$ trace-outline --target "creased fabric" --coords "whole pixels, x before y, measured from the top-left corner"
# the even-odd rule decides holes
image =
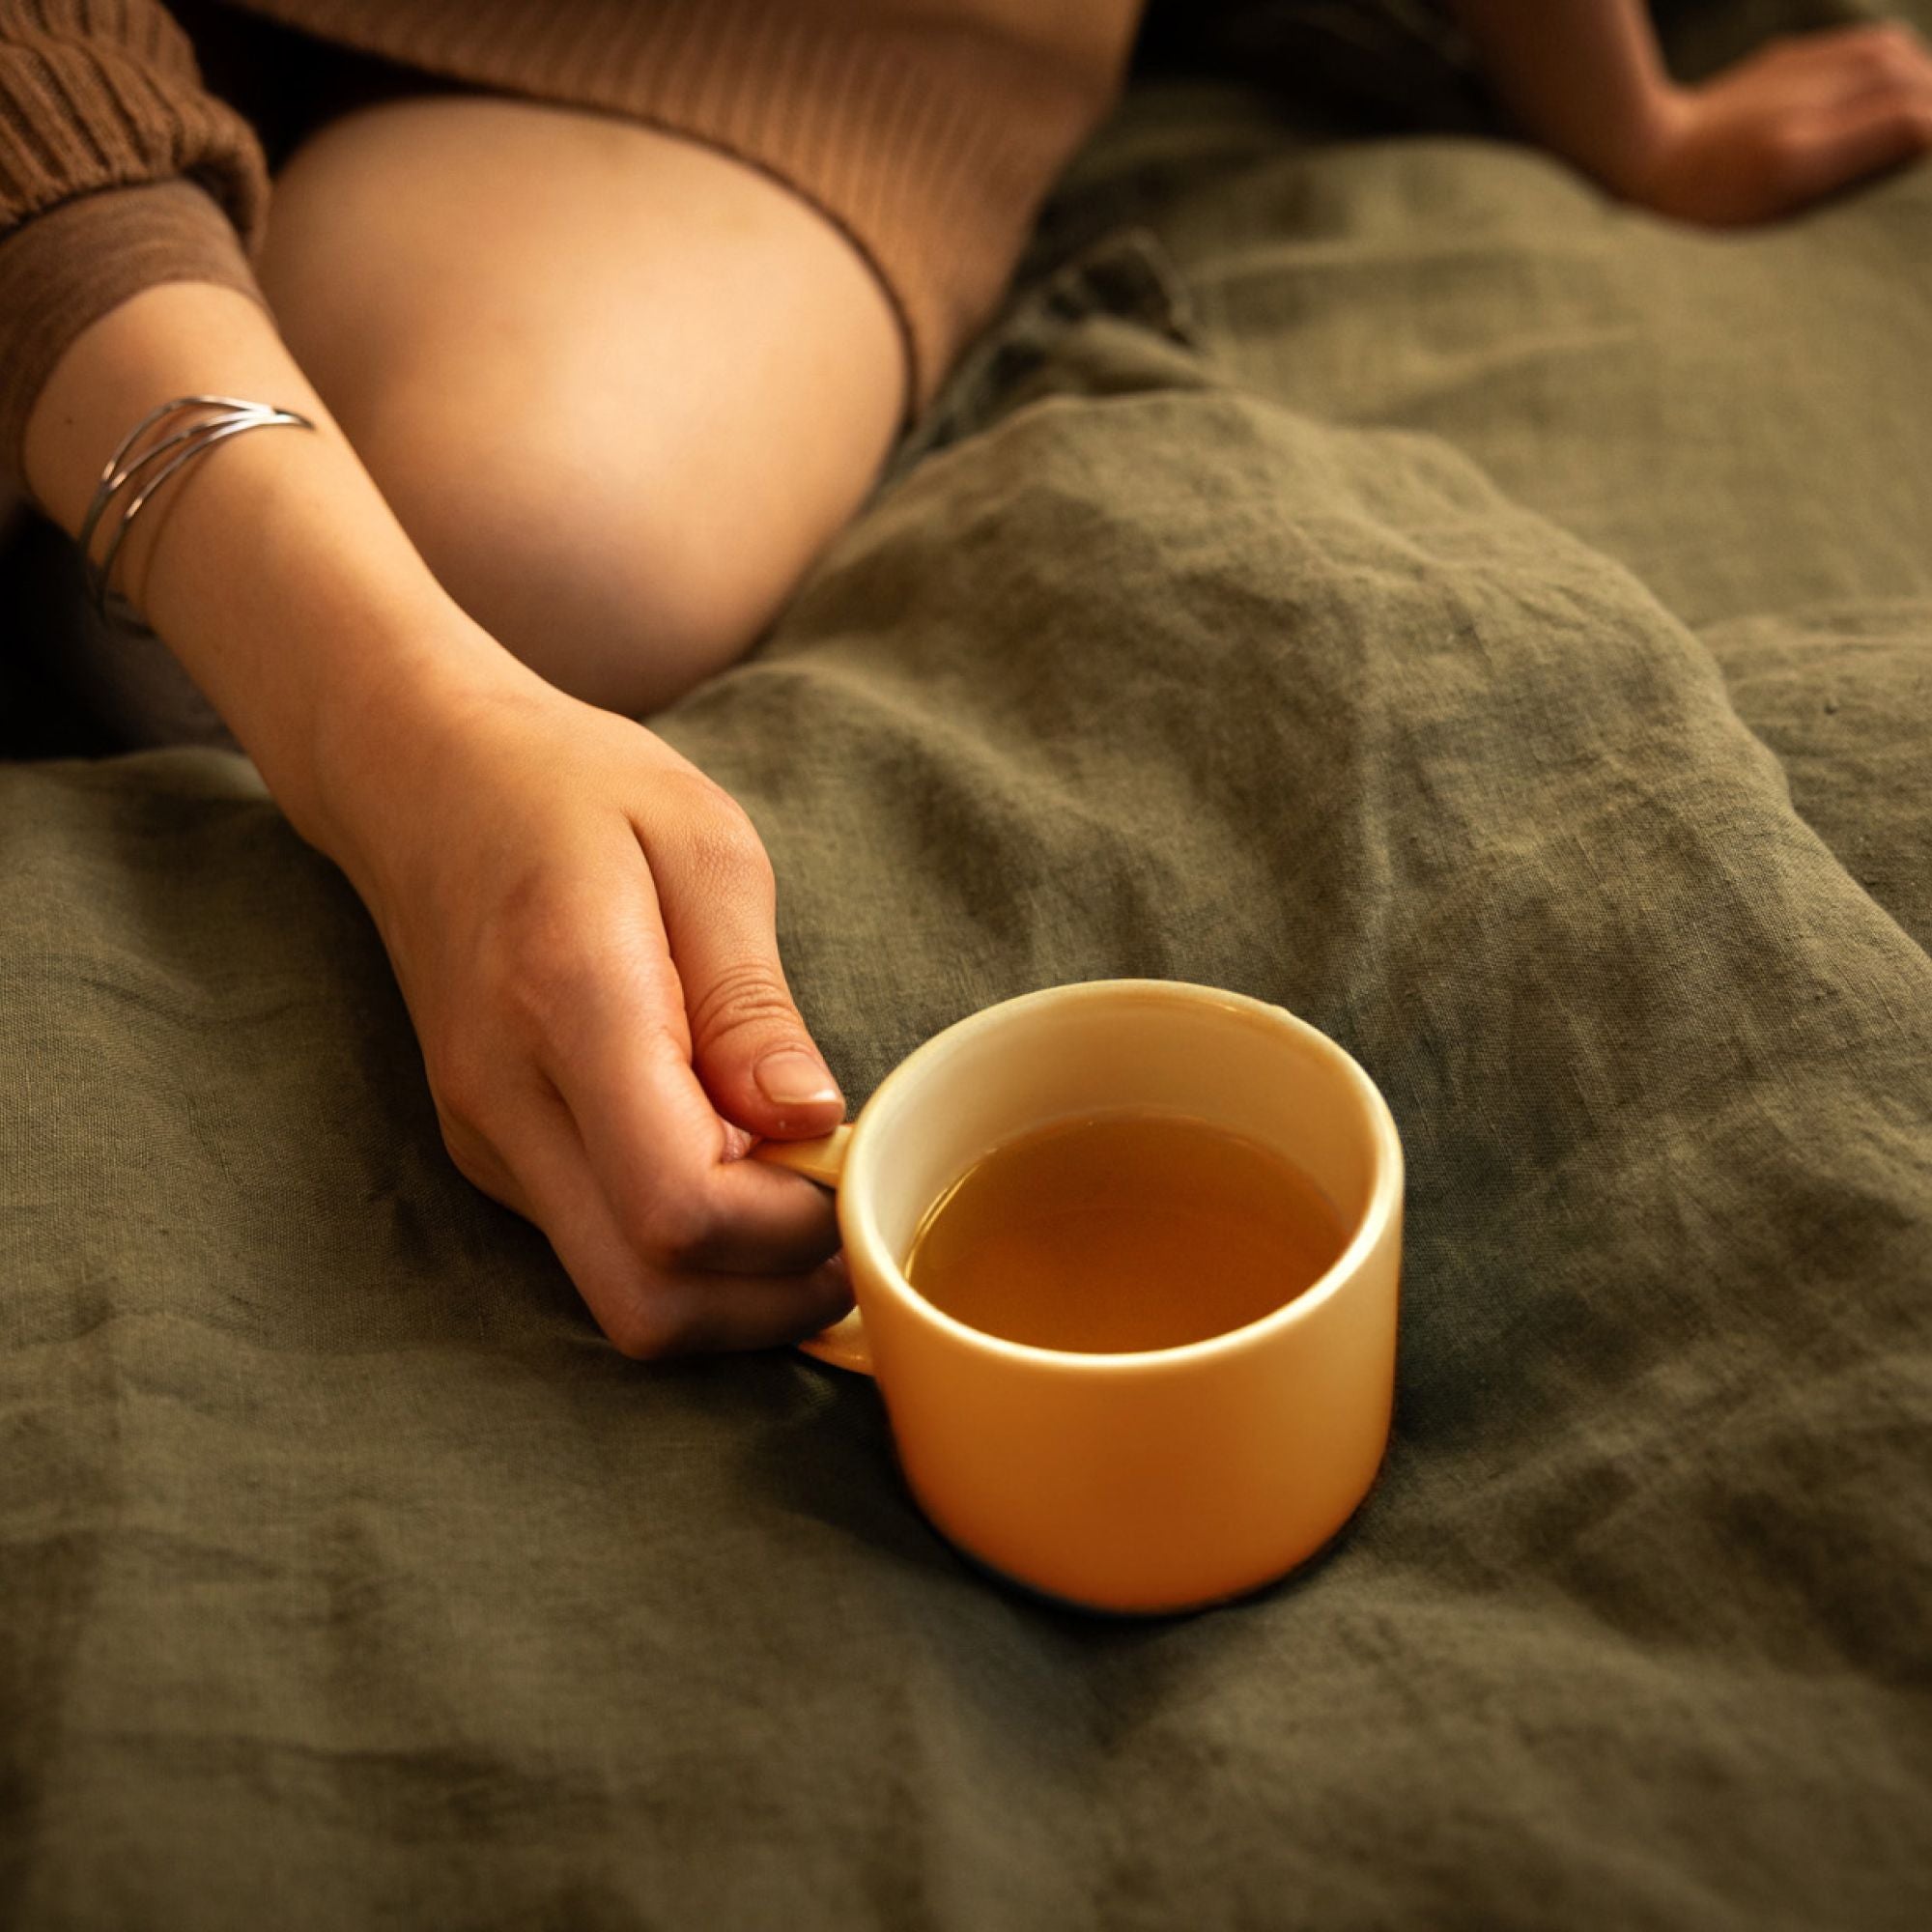
[[[1918,1927],[1931,1910],[1932,962],[1927,959],[1932,480],[1923,452],[1932,169],[1913,169],[1779,231],[1713,238],[1616,209],[1542,156],[1474,139],[1319,144],[1228,91],[1190,84],[1138,94],[1065,186],[1060,233],[1087,236],[1022,293],[762,650],[658,723],[753,811],[778,867],[783,951],[808,1016],[855,1103],[922,1037],[986,1002],[1054,981],[1123,974],[1184,976],[1280,1001],[1347,1043],[1389,1095],[1410,1164],[1397,1431],[1385,1474],[1339,1546],[1300,1577],[1197,1618],[1110,1622],[994,1585],[928,1529],[898,1480],[875,1389],[790,1351],[640,1367],[607,1347],[537,1235],[469,1189],[443,1156],[401,1000],[349,888],[289,832],[242,761],[207,751],[0,768],[0,1916],[10,1927],[446,1925],[950,1927]]]

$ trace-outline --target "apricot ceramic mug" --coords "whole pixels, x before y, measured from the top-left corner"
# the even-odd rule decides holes
[[[1280,1008],[1220,989],[1171,981],[1120,980],[1051,987],[979,1011],[924,1042],[886,1077],[853,1122],[817,1141],[761,1144],[757,1155],[837,1186],[838,1221],[856,1306],[842,1321],[799,1345],[823,1360],[875,1376],[906,1485],[931,1523],[968,1557],[1004,1577],[1081,1608],[1150,1614],[1200,1607],[1276,1579],[1330,1541],[1366,1494],[1385,1452],[1393,1398],[1404,1156],[1387,1104],[1362,1068],[1338,1043]],[[923,1299],[902,1269],[925,1212],[983,1155],[1025,1133],[1068,1119],[1141,1109],[1192,1117],[1274,1149],[1324,1192],[1349,1233],[1343,1254],[1316,1284],[1260,1320],[1200,1341],[1140,1352],[1080,1353],[1017,1343],[971,1327]]]

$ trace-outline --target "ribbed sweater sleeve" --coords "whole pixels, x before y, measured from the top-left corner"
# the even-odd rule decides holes
[[[0,469],[17,483],[26,417],[55,361],[85,326],[147,285],[169,280],[213,280],[261,298],[246,261],[267,219],[268,177],[259,143],[243,119],[202,88],[190,43],[171,14],[151,0],[0,0]]]

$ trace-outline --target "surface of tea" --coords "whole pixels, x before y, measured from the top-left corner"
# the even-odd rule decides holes
[[[1272,1151],[1197,1121],[1155,1114],[1124,1114],[1061,1123],[1015,1139],[983,1157],[926,1213],[906,1261],[906,1277],[923,1297],[959,1321],[993,1335],[1044,1348],[1088,1352],[1132,1352],[1196,1342],[1251,1322],[1302,1293],[1337,1260],[1347,1240],[1338,1212],[1309,1179]]]

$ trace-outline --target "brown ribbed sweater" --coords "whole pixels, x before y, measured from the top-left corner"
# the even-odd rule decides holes
[[[1113,98],[1139,8],[1134,0],[236,0],[239,6],[322,39],[461,82],[632,116],[734,154],[780,179],[836,221],[873,265],[894,302],[912,355],[911,402],[921,405],[998,297],[1051,180]],[[260,142],[242,116],[204,88],[188,35],[156,0],[0,0],[0,472],[17,482],[25,417],[58,356],[86,325],[147,285],[169,280],[213,280],[261,297],[249,266],[266,226],[270,189]]]

